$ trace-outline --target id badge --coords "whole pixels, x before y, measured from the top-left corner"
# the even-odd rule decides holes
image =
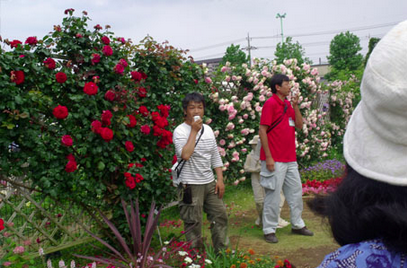
[[[295,122],[294,121],[290,116],[289,119],[289,126],[294,127],[295,127]]]

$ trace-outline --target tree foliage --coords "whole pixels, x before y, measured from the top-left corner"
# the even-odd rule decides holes
[[[364,64],[365,67],[366,65],[368,60],[373,50],[376,45],[380,40],[380,38],[378,38],[372,37],[374,38],[370,38],[368,46],[368,51],[365,57]]]
[[[327,58],[332,68],[338,70],[346,70],[353,71],[359,69],[363,62],[363,56],[358,52],[362,49],[360,45],[360,38],[348,31],[345,33],[340,33],[334,37],[330,44],[330,54]]]
[[[305,51],[302,46],[298,41],[295,43],[293,42],[292,37],[287,37],[285,42],[283,43],[278,43],[276,49],[274,56],[275,54],[275,60],[276,60],[278,64],[283,64],[284,60],[289,59],[297,59],[297,63],[300,67],[303,63],[311,64],[312,63],[310,59],[306,57],[305,56]]]
[[[221,61],[218,65],[223,66],[228,62],[233,65],[241,65],[245,63],[248,63],[249,59],[245,52],[240,48],[240,45],[236,45],[232,44],[226,49],[226,52]]]

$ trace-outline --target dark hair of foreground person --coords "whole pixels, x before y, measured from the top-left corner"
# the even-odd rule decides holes
[[[308,204],[312,210],[317,214],[327,218],[330,224],[333,236],[341,246],[378,238],[383,240],[384,244],[391,250],[402,253],[407,253],[407,187],[393,185],[370,179],[361,175],[348,165],[342,182],[336,191],[325,196],[320,195],[309,201]]]

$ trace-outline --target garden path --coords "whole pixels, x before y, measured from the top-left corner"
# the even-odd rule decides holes
[[[257,254],[273,256],[277,256],[282,260],[287,259],[298,268],[308,268],[317,267],[322,261],[327,254],[337,249],[339,246],[332,238],[327,225],[317,216],[312,213],[304,200],[304,205],[303,218],[307,225],[315,234],[313,237],[305,237],[291,234],[291,230],[290,225],[277,231],[277,236],[280,242],[276,244],[266,243],[263,239],[263,234],[260,228],[253,226],[256,216],[256,212],[254,208],[244,212],[244,217],[231,217],[230,221],[230,225],[241,226],[240,234],[230,234],[232,248],[237,245],[239,249],[253,249]],[[289,220],[289,209],[286,203],[282,210],[282,217]],[[250,235],[242,234],[249,231]],[[244,226],[252,229],[247,230]]]

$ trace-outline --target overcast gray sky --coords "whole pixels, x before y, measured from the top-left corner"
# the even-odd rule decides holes
[[[161,42],[167,40],[175,47],[190,50],[190,54],[197,60],[221,57],[230,43],[239,44],[243,49],[248,46],[247,35],[251,37],[251,46],[258,48],[251,51],[253,57],[273,58],[276,44],[281,41],[281,30],[280,19],[276,18],[277,13],[286,14],[283,20],[283,36],[293,36],[294,41],[298,41],[305,47],[306,54],[314,63],[327,62],[326,57],[329,53],[329,43],[336,34],[348,30],[359,36],[363,49],[361,54],[366,54],[369,37],[381,37],[397,23],[407,19],[407,0],[286,0],[282,1],[268,0],[62,0],[0,0],[0,33],[3,38],[24,40],[31,35],[41,38],[53,29],[53,25],[61,24],[65,9],[74,7],[76,16],[82,16],[81,11],[86,10],[91,19],[90,26],[98,24],[103,26],[108,24],[116,35],[131,39],[136,43],[148,35]]]

